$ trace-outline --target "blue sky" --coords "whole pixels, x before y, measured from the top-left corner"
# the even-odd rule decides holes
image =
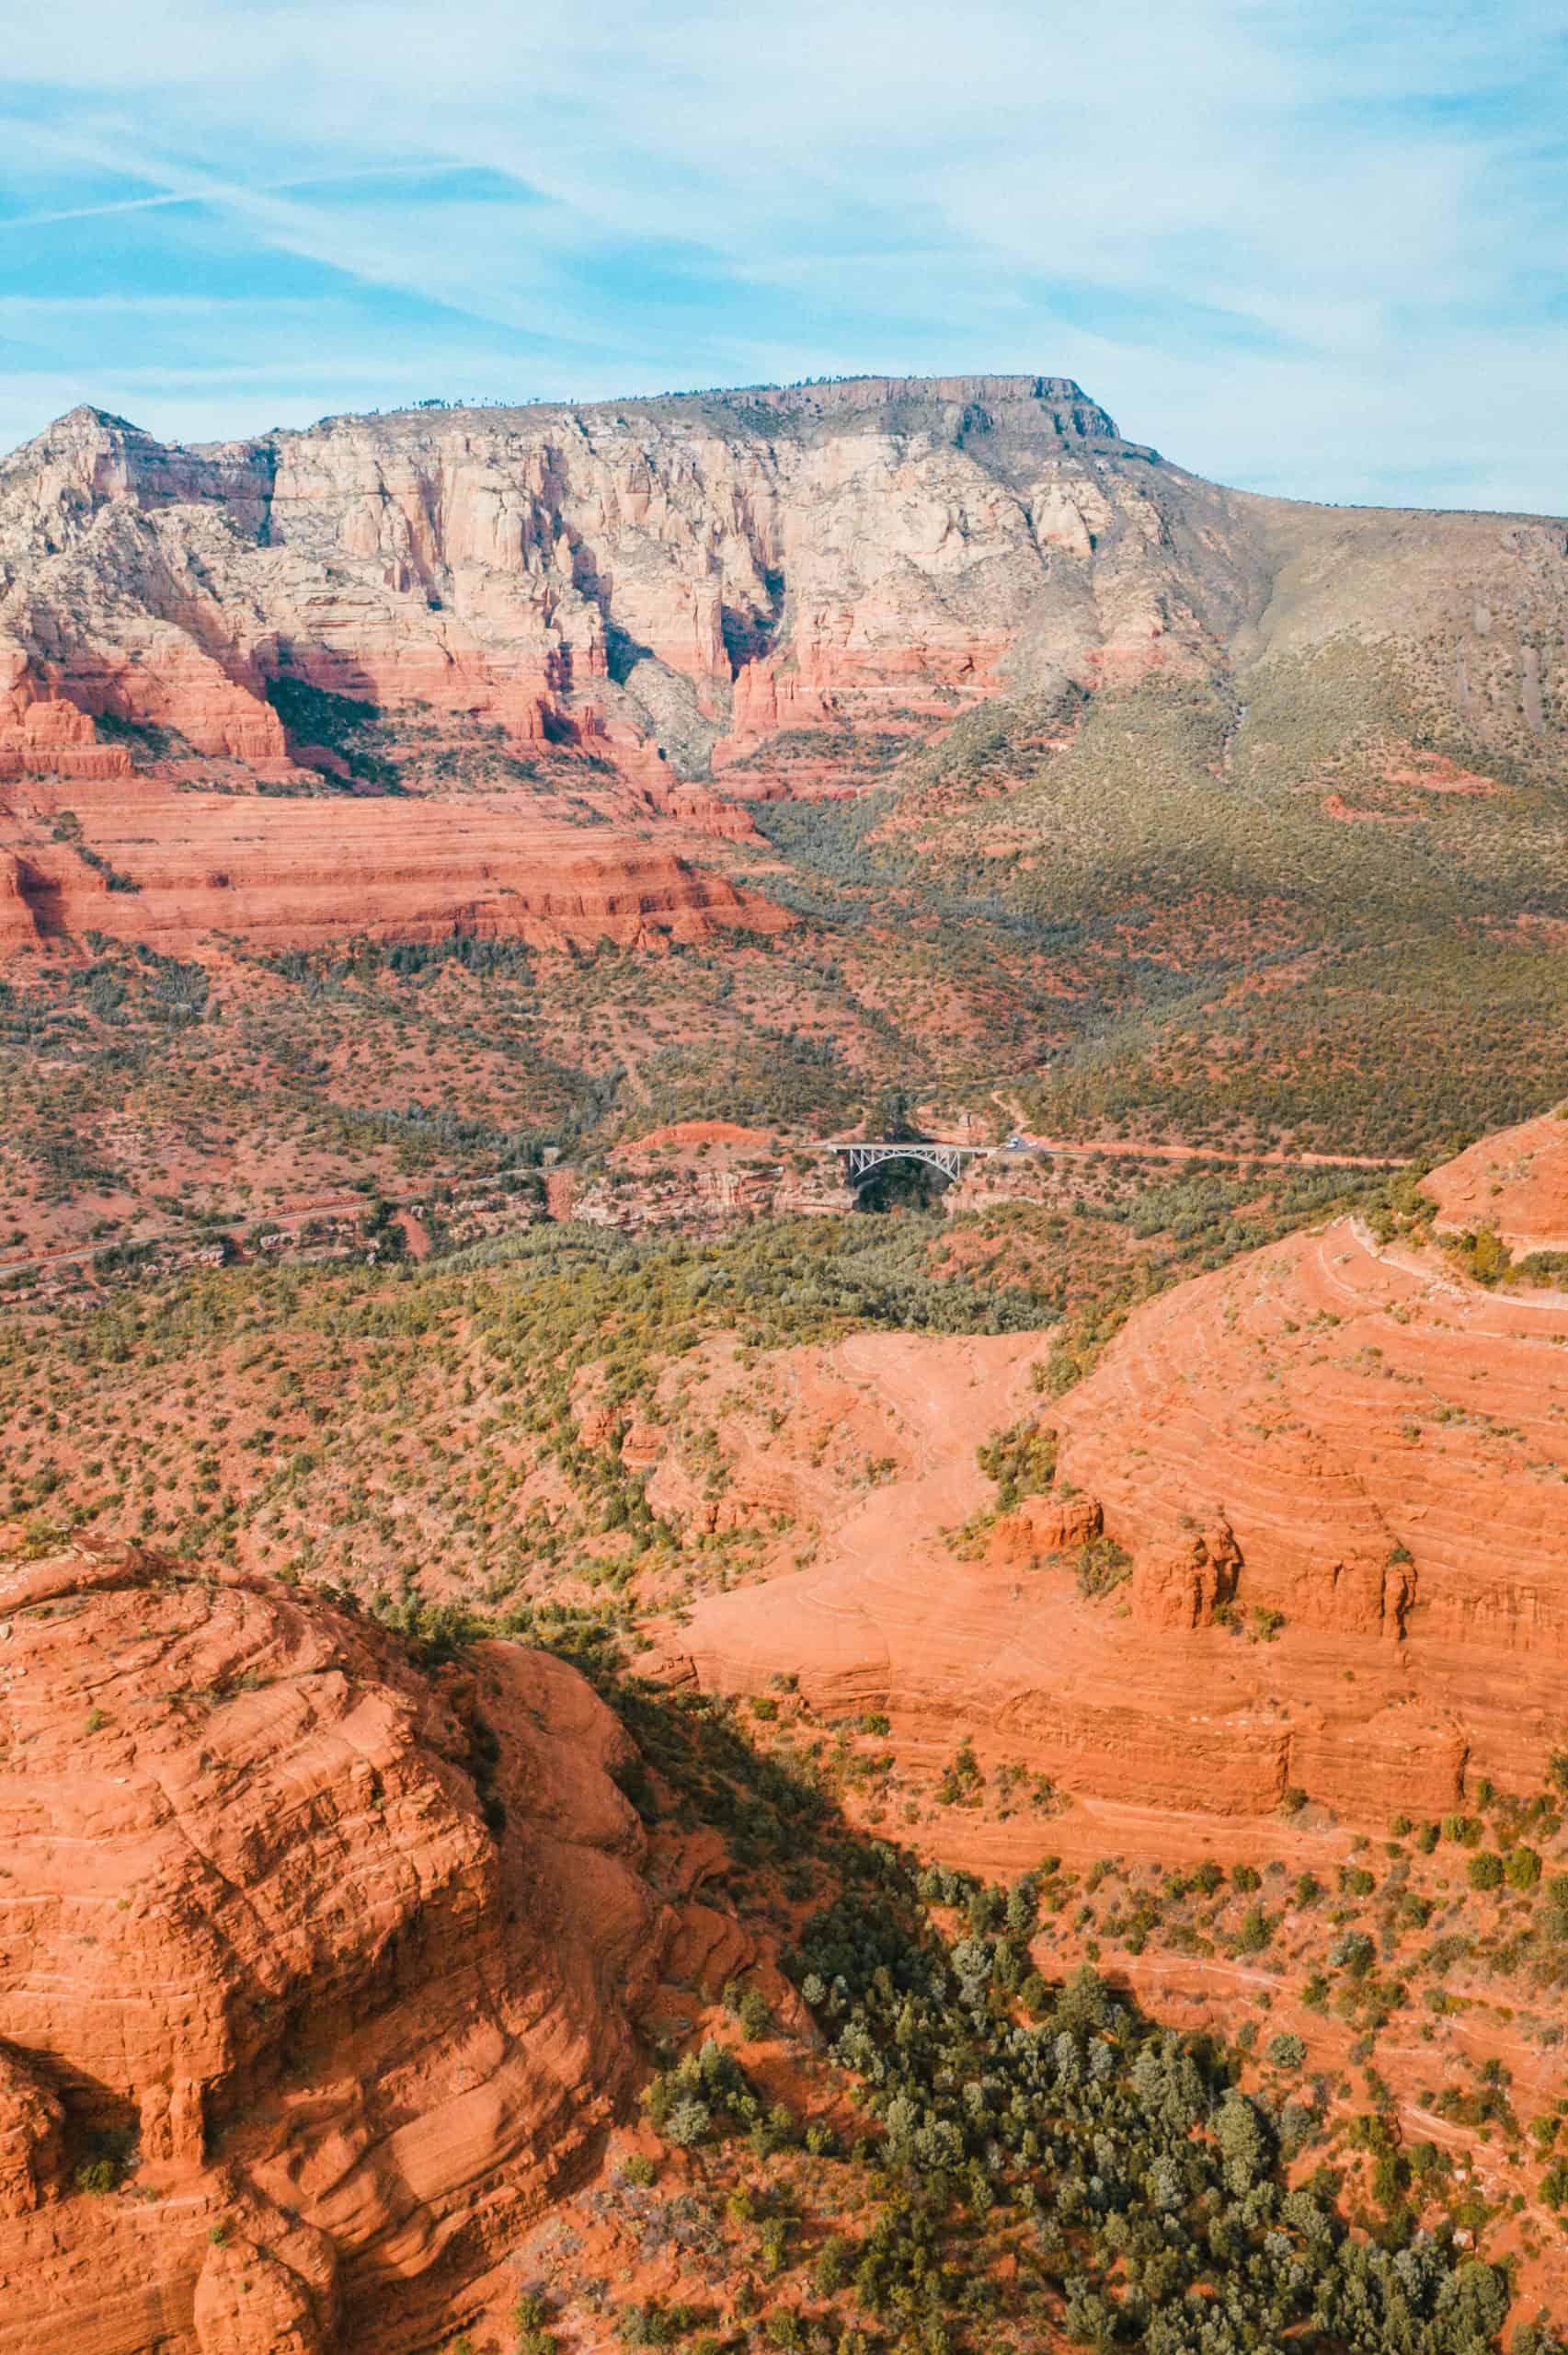
[[[86,399],[180,439],[233,435],[425,397],[589,396],[839,373],[1025,369],[1075,375],[1132,434],[1198,471],[1256,488],[1327,499],[1568,510],[1568,13],[1557,6],[1322,0],[1128,0],[1114,12],[1035,0],[603,0],[581,12],[511,0],[63,0],[8,28],[0,124],[0,447]]]

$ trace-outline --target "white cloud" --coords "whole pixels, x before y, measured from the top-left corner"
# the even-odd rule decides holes
[[[1568,430],[1556,425],[1565,197],[1552,146],[1565,75],[1559,28],[1526,0],[1477,12],[1438,0],[1393,0],[1375,16],[1339,0],[1131,0],[1109,20],[1056,0],[608,0],[572,19],[528,0],[68,0],[7,32],[7,77],[17,121],[0,171],[25,219],[0,225],[0,289],[29,293],[26,253],[52,214],[158,223],[217,215],[236,254],[280,256],[441,310],[412,360],[362,329],[289,372],[310,411],[461,369],[457,391],[509,388],[525,363],[538,390],[589,393],[857,367],[1023,366],[1080,373],[1127,427],[1207,472],[1324,496],[1505,482],[1509,499],[1568,501]],[[153,314],[144,337],[104,326],[103,374],[157,385]],[[213,377],[204,431],[259,422],[227,375]],[[482,197],[420,184],[421,174],[501,176]],[[195,396],[171,381],[149,421],[171,431]],[[47,373],[0,397],[0,429],[51,381]]]

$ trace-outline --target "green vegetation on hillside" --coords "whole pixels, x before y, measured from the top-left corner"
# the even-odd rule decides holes
[[[1063,707],[1071,731],[1060,750],[1043,749],[1060,716],[1026,698],[966,715],[944,743],[913,757],[892,789],[846,804],[776,805],[758,816],[795,874],[776,890],[871,960],[891,909],[939,953],[950,980],[991,990],[1010,1010],[993,1041],[992,1071],[1020,1083],[1032,1121],[1050,1134],[1109,1133],[1355,1153],[1412,1153],[1527,1116],[1558,1085],[1568,990],[1554,926],[1568,919],[1568,795],[1539,764],[1477,751],[1420,685],[1416,652],[1336,641],[1253,673],[1244,689],[1168,677]]]
[[[918,1859],[851,1829],[837,1807],[822,1746],[762,1755],[741,1734],[733,1704],[649,1688],[568,1631],[565,1642],[627,1725],[640,1756],[624,1786],[648,1821],[717,1825],[731,1856],[718,1887],[742,1917],[784,1936],[786,1968],[827,2049],[781,2030],[756,1988],[728,1987],[725,2005],[745,2039],[793,2046],[792,2098],[772,2099],[729,2042],[709,2038],[668,2059],[643,2098],[647,2118],[668,2145],[695,2162],[681,2205],[707,2261],[691,2291],[621,2309],[624,2344],[730,2346],[704,2290],[716,2283],[737,2319],[762,2321],[768,2345],[934,2355],[1024,2349],[1048,2329],[1086,2349],[1143,2348],[1162,2355],[1242,2355],[1287,2345],[1310,2355],[1490,2355],[1513,2299],[1509,2272],[1469,2246],[1490,2219],[1482,2202],[1460,2200],[1443,2152],[1425,2143],[1407,2155],[1377,2112],[1336,2125],[1299,2038],[1276,2034],[1263,2054],[1252,2024],[1232,2045],[1162,2028],[1110,1976],[1090,1968],[1051,1974],[1060,1890],[1052,1860],[1008,1890]],[[1227,1876],[1214,1864],[1167,1880],[1166,1897],[1219,1888]],[[1521,2325],[1513,2355],[1562,2355],[1550,2327]],[[1236,1900],[1269,1926],[1255,1871],[1236,1867]],[[635,2182],[657,2183],[659,2169],[638,2160]],[[1093,1893],[1110,1867],[1098,1867],[1079,1888]]]
[[[82,1298],[41,1320],[0,1325],[0,1518],[17,1518],[36,1551],[93,1529],[414,1600],[459,1595],[489,1608],[555,1592],[688,1591],[746,1565],[758,1540],[741,1532],[684,1544],[648,1508],[641,1478],[620,1463],[618,1436],[634,1418],[664,1428],[681,1409],[660,1400],[665,1373],[711,1345],[734,1353],[738,1381],[757,1353],[874,1329],[951,1334],[1055,1329],[1047,1385],[1058,1389],[1092,1363],[1137,1303],[1173,1281],[1353,1201],[1380,1213],[1391,1189],[1376,1173],[1149,1172],[1111,1164],[1108,1198],[1055,1209],[1026,1201],[970,1213],[763,1221],[722,1242],[543,1224],[419,1265],[393,1249],[370,1266],[236,1266],[169,1281],[121,1252],[127,1281],[106,1299]],[[601,1447],[580,1444],[574,1405],[583,1380],[613,1436]],[[715,1438],[692,1434],[695,1469],[716,1495],[727,1476]],[[559,1490],[550,1510],[518,1505],[544,1462]]]

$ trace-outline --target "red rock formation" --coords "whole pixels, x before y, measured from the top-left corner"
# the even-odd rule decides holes
[[[129,775],[130,757],[122,747],[99,743],[91,719],[75,704],[43,690],[31,674],[28,655],[19,648],[8,649],[0,643],[0,783],[32,775],[60,775],[90,780]]]
[[[1053,1495],[1029,1496],[1013,1511],[998,1518],[991,1530],[987,1558],[998,1569],[1034,1568],[1051,1555],[1066,1552],[1093,1542],[1102,1532],[1102,1514],[1098,1500],[1091,1497]]]
[[[17,854],[0,848],[0,957],[37,946],[40,935],[31,894],[37,888],[37,880]]]
[[[693,1119],[668,1124],[635,1139],[626,1140],[613,1148],[614,1158],[636,1159],[653,1154],[682,1153],[717,1146],[735,1148],[746,1154],[767,1153],[776,1150],[780,1141],[775,1132],[748,1127],[720,1119]]]
[[[66,2113],[64,2104],[35,2062],[24,2053],[0,2046],[0,2217],[14,2218],[27,2214],[63,2190],[65,2177]]]
[[[1461,1234],[1489,1230],[1520,1258],[1536,1251],[1568,1252],[1568,1106],[1478,1143],[1427,1178],[1422,1189],[1437,1206],[1436,1228],[1440,1233]]]
[[[0,1810],[8,1898],[0,1919],[0,2349],[28,2355],[66,2335],[84,2355],[393,2355],[441,2342],[463,2317],[464,2290],[562,2182],[582,2172],[635,2063],[627,2013],[649,1990],[673,1922],[637,1876],[643,1834],[610,1776],[626,1745],[611,1716],[570,1669],[508,1645],[480,1648],[474,1675],[427,1676],[397,1640],[283,1586],[118,1548],[82,1551],[0,1575]],[[112,2177],[129,2159],[135,2181],[125,2194],[83,2188]]]
[[[57,782],[9,796],[15,849],[0,851],[0,951],[35,945],[40,936],[95,929],[114,937],[147,940],[172,953],[200,948],[214,933],[239,936],[258,946],[317,945],[352,935],[429,941],[457,932],[549,945],[609,939],[644,945],[707,939],[726,927],[773,931],[789,921],[779,910],[691,861],[701,838],[672,821],[657,830],[563,823],[547,799],[521,791],[436,798],[280,798],[180,790],[139,775],[107,785]],[[59,813],[69,804],[68,833]]]
[[[1360,1646],[1405,1642],[1437,1675],[1478,1687],[1488,1673],[1508,1681],[1508,1657],[1528,1648],[1568,1649],[1568,1371],[1562,1366],[1568,1304],[1561,1295],[1491,1292],[1458,1278],[1439,1252],[1379,1246],[1352,1221],[1340,1221],[1185,1286],[1139,1311],[1099,1370],[1062,1405],[1060,1469],[1102,1498],[1107,1529],[1143,1563],[1191,1546],[1184,1529],[1223,1526],[1240,1558],[1226,1572],[1239,1607],[1281,1611],[1290,1626],[1313,1626]]]
[[[972,1461],[975,1416],[1000,1429],[1027,1402],[1019,1343],[997,1344],[990,1374],[957,1371],[951,1342],[901,1342],[928,1361],[907,1410],[923,1431],[921,1472],[828,1523],[811,1569],[699,1603],[666,1653],[666,1673],[744,1692],[791,1670],[811,1701],[834,1712],[888,1706],[915,1735],[949,1744],[962,1731],[1086,1793],[1185,1809],[1260,1811],[1298,1787],[1363,1822],[1456,1803],[1471,1773],[1528,1787],[1568,1728],[1551,1664],[1568,1660],[1568,1295],[1528,1289],[1490,1291],[1462,1279],[1437,1247],[1379,1246],[1345,1219],[1177,1288],[1137,1311],[1098,1369],[1054,1407],[1061,1488],[998,1523],[985,1561],[956,1559],[938,1534],[984,1508],[988,1488]],[[1513,1171],[1528,1196],[1529,1232],[1568,1227],[1557,1121],[1494,1140],[1480,1166]],[[1050,1549],[1090,1538],[1098,1513],[1126,1571],[1107,1591],[1080,1594],[1071,1555]],[[1429,1181],[1437,1200],[1468,1200],[1476,1164],[1470,1157]],[[1106,1555],[1097,1582],[1116,1577],[1117,1555]]]
[[[734,400],[345,420],[219,454],[168,452],[120,421],[77,410],[0,467],[0,565],[13,576],[0,621],[44,694],[115,718],[176,729],[199,751],[259,764],[281,759],[286,746],[263,689],[278,674],[373,703],[495,720],[522,744],[557,734],[650,747],[667,737],[698,766],[721,735],[730,754],[781,729],[872,718],[944,720],[954,704],[988,688],[1040,580],[1041,549],[1018,488],[965,447],[985,426],[1051,478],[1145,461],[1073,387],[1046,380],[979,380]],[[1088,499],[1104,521],[1118,500],[1116,478]],[[1066,495],[1040,488],[1042,515]]]
[[[1018,377],[889,379],[601,405],[330,419],[309,430],[200,452],[165,448],[124,421],[80,408],[0,464],[0,784],[45,776],[72,785],[125,778],[128,748],[93,729],[117,727],[165,731],[194,756],[285,784],[296,761],[342,775],[342,752],[314,741],[308,690],[341,695],[449,748],[494,729],[514,748],[576,747],[620,771],[618,813],[744,835],[731,796],[848,790],[998,688],[1092,688],[1157,667],[1224,674],[1241,649],[1312,647],[1348,629],[1369,640],[1416,626],[1443,655],[1465,727],[1543,745],[1559,724],[1540,692],[1539,649],[1560,620],[1560,526],[1476,516],[1383,517],[1249,498],[1197,481],[1118,437],[1109,419],[1065,379]],[[24,849],[0,810],[0,853]]]
[[[1212,1625],[1219,1609],[1230,1604],[1235,1594],[1241,1557],[1232,1531],[1223,1519],[1218,1519],[1203,1533],[1150,1548],[1135,1564],[1132,1591],[1135,1608],[1139,1618],[1150,1626],[1185,1631]]]

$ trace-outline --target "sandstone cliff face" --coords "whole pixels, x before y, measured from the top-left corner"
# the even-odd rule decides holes
[[[738,795],[844,788],[998,689],[1091,689],[1157,666],[1219,675],[1342,633],[1390,641],[1413,629],[1442,657],[1431,691],[1467,729],[1539,748],[1558,741],[1565,697],[1559,627],[1567,587],[1561,527],[1527,519],[1343,513],[1242,496],[1196,480],[1120,437],[1109,418],[1065,379],[885,380],[605,404],[341,418],[238,445],[170,450],[123,421],[80,408],[0,465],[0,850],[11,863],[4,898],[28,898],[38,794],[75,810],[84,787],[175,781],[191,799],[217,782],[240,799],[343,769],[300,717],[300,695],[335,694],[435,745],[485,731],[490,750],[578,756],[586,786],[609,774],[612,819],[733,833],[747,823],[703,782]],[[187,897],[187,931],[224,927],[235,913],[203,890]],[[87,920],[70,894],[36,911],[35,933]],[[323,822],[285,804],[269,828],[304,843]],[[246,810],[230,813],[231,866],[246,867]],[[154,852],[179,840],[174,815],[157,810]],[[8,904],[0,946],[18,929]]]
[[[789,920],[775,907],[695,862],[702,840],[691,827],[573,826],[528,796],[476,793],[458,800],[364,798],[290,800],[180,791],[140,776],[122,787],[87,789],[80,783],[14,795],[17,849],[0,852],[0,953],[89,929],[181,954],[228,933],[259,948],[326,944],[351,936],[426,942],[452,935],[516,938],[543,947],[611,940],[648,948],[708,939],[726,928],[774,932]]]
[[[1384,1246],[1345,1219],[1174,1289],[1136,1312],[1097,1371],[1050,1409],[1059,1442],[1056,1490],[997,1522],[983,1555],[949,1549],[939,1534],[986,1505],[969,1434],[982,1414],[998,1429],[1028,1407],[1027,1350],[997,1342],[990,1379],[957,1368],[950,1343],[904,1341],[927,1361],[909,1411],[923,1424],[922,1472],[829,1525],[810,1570],[699,1603],[666,1653],[667,1672],[726,1689],[760,1690],[783,1669],[816,1704],[838,1711],[889,1706],[915,1736],[949,1743],[961,1732],[1054,1775],[1070,1791],[1173,1808],[1262,1812],[1297,1788],[1363,1822],[1454,1805],[1471,1775],[1528,1787],[1568,1729],[1553,1666],[1568,1658],[1568,1293],[1486,1289],[1463,1278],[1436,1246]],[[1534,1172],[1533,1220],[1568,1227],[1560,1167],[1536,1123],[1490,1146],[1492,1164]],[[1079,1549],[1109,1546],[1112,1556],[1080,1586]],[[1460,1181],[1438,1171],[1429,1184],[1440,1200]],[[961,1422],[935,1403],[963,1396]]]
[[[591,738],[614,726],[645,741],[670,731],[690,766],[747,748],[776,729],[884,715],[928,722],[997,682],[1004,657],[1027,639],[1032,668],[1156,659],[1164,639],[1212,654],[1249,597],[1235,560],[1222,557],[1196,580],[1196,533],[1226,513],[1227,498],[1163,470],[1070,385],[1049,379],[982,378],[849,385],[598,407],[349,418],[222,452],[176,452],[97,412],[77,410],[0,467],[0,647],[40,696],[64,696],[86,711],[177,728],[199,751],[258,762],[283,756],[282,732],[263,692],[269,678],[290,675],[363,699],[486,714],[526,743],[561,728]]]
[[[263,1580],[210,1572],[122,1548],[81,1552],[0,1574],[0,1804],[8,1896],[0,1941],[0,2349],[33,2355],[69,2320],[70,2345],[91,2355],[387,2355],[432,2344],[463,2318],[464,2291],[562,2181],[582,2173],[635,2066],[628,2015],[650,1987],[673,1921],[639,1878],[641,1828],[610,1777],[625,1746],[616,1724],[571,1670],[508,1646],[482,1648],[475,1674],[429,1680],[380,1631]],[[133,2188],[92,2190],[130,2158]]]
[[[779,727],[873,720],[919,728],[1003,680],[1036,685],[1172,661],[1217,664],[1245,638],[1398,633],[1416,604],[1461,608],[1473,646],[1458,657],[1471,705],[1517,606],[1558,614],[1564,590],[1560,530],[1528,519],[1343,513],[1221,491],[1122,440],[1107,415],[1064,379],[888,380],[526,410],[438,410],[338,419],[216,450],[168,450],[124,422],[80,408],[0,465],[0,689],[179,729],[199,750],[259,762],[282,756],[282,730],[263,692],[270,679],[294,676],[360,697],[492,715],[519,741],[615,727],[646,742],[669,733],[687,768],[727,760]],[[1536,646],[1534,703],[1551,711],[1551,663]]]

